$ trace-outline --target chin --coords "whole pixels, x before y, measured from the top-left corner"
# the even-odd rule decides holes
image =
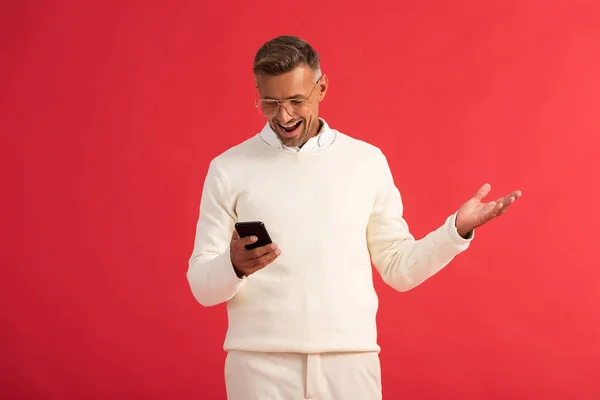
[[[291,138],[289,137],[282,137],[282,136],[278,134],[278,136],[283,145],[287,147],[297,147],[300,145],[301,139],[300,135]]]

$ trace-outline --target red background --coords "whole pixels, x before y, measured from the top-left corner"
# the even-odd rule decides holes
[[[0,393],[7,398],[65,398],[224,399],[222,342],[226,328],[225,307],[203,308],[193,300],[185,279],[204,177],[210,158],[259,131],[264,122],[253,107],[252,57],[263,42],[279,34],[298,34],[319,50],[331,86],[320,113],[333,127],[384,149],[405,202],[405,214],[414,234],[419,237],[436,228],[486,181],[492,183],[491,199],[517,188],[525,195],[506,215],[479,229],[470,249],[428,282],[408,293],[396,293],[376,279],[381,305],[378,317],[385,398],[436,399],[503,399],[598,398],[600,394],[600,258],[598,254],[600,121],[600,11],[596,1],[453,1],[360,2],[360,6],[342,2],[239,2],[12,2],[0,12],[1,74],[0,116],[2,189],[2,275],[0,279]]]

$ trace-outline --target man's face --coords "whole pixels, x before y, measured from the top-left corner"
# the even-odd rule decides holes
[[[318,111],[319,102],[324,98],[327,88],[327,77],[323,76],[316,85],[314,72],[307,66],[300,66],[293,70],[279,76],[257,75],[256,80],[261,100],[279,100],[281,104],[278,108],[275,115],[264,115],[269,124],[284,145],[290,147],[300,147],[305,144],[308,139],[317,134],[319,128]],[[283,100],[288,100],[284,105]]]

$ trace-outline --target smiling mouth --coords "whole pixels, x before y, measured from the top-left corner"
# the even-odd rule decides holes
[[[292,124],[288,124],[284,125],[278,122],[277,124],[280,129],[285,136],[291,136],[295,135],[295,134],[303,122],[301,120],[297,122]]]

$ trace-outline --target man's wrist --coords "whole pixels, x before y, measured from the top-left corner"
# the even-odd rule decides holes
[[[459,236],[464,239],[468,239],[472,237],[473,231],[473,229],[469,229],[462,227],[456,226],[456,229]]]
[[[460,233],[462,232],[458,231],[459,235],[464,239],[467,240],[471,238],[473,234],[473,230],[470,230],[465,233]]]
[[[234,266],[232,262],[232,266],[235,273],[238,278],[241,279],[245,277],[245,274]]]

